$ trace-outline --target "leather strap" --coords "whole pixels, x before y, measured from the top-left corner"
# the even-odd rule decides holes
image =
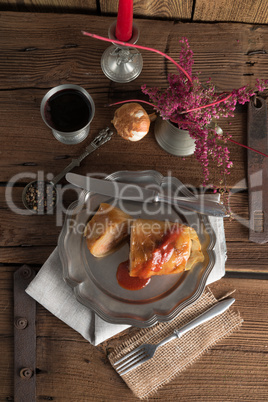
[[[248,184],[249,206],[249,240],[260,244],[268,241],[268,158],[255,152],[248,150]],[[267,105],[265,99],[257,96],[254,101],[250,101],[248,109],[248,145],[253,148],[263,153],[268,154],[268,141],[267,118]]]
[[[36,306],[36,302],[24,291],[34,277],[36,273],[29,267],[25,265],[17,270],[14,274],[14,402],[36,402],[36,332],[35,328]]]

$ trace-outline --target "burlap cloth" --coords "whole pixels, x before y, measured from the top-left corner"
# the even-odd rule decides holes
[[[153,358],[133,370],[122,376],[123,379],[129,387],[138,398],[143,399],[153,395],[162,386],[166,384],[191,364],[208,349],[214,345],[221,339],[225,337],[241,326],[243,321],[239,314],[231,307],[222,314],[188,332],[182,336],[182,338],[173,340],[157,350]],[[157,343],[177,329],[181,327],[205,311],[213,305],[218,302],[210,290],[207,288],[201,297],[193,304],[187,308],[177,317],[169,323],[160,323],[150,328],[142,329],[136,334],[130,337],[118,347],[112,351],[108,357],[112,365],[121,357],[143,343]]]

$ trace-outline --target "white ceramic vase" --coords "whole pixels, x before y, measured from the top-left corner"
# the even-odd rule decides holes
[[[195,140],[190,136],[188,131],[180,129],[173,124],[168,120],[164,120],[158,117],[155,122],[154,132],[156,140],[162,149],[163,149],[169,153],[178,156],[188,156],[193,154],[195,150]]]

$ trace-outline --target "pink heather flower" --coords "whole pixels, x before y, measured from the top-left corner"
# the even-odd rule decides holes
[[[249,101],[256,91],[262,91],[268,87],[268,80],[257,80],[254,89],[248,86],[244,86],[238,89],[234,89],[230,94],[217,94],[215,86],[209,78],[204,85],[200,82],[198,74],[192,77],[192,67],[194,63],[192,50],[190,48],[187,38],[180,39],[181,49],[179,57],[180,65],[191,77],[191,82],[182,71],[178,68],[177,74],[171,73],[168,76],[168,86],[164,89],[160,89],[156,87],[148,88],[145,84],[141,88],[143,93],[149,96],[151,102],[161,117],[177,124],[179,128],[188,130],[191,137],[195,139],[195,157],[201,164],[204,176],[204,185],[208,182],[209,176],[209,164],[212,162],[221,168],[223,176],[230,173],[230,170],[233,165],[229,157],[230,153],[226,144],[231,137],[228,133],[224,133],[218,134],[214,124],[210,124],[223,117],[233,117],[237,103],[244,104]]]

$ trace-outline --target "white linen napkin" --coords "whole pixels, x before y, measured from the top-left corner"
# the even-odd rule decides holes
[[[93,345],[97,345],[118,333],[129,327],[128,325],[110,324],[105,321],[88,308],[78,302],[71,287],[64,281],[61,262],[57,247],[41,268],[39,272],[26,289],[26,292],[53,314],[82,335],[87,340]],[[218,218],[210,217],[210,223],[215,232],[216,236],[215,252],[217,256],[215,264],[207,280],[207,284],[217,281],[225,275],[226,246],[223,222],[223,218]]]

